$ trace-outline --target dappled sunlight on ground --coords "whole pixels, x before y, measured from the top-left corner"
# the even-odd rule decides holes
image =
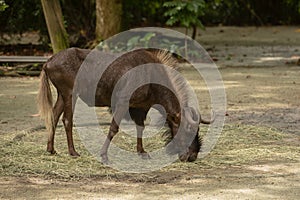
[[[222,75],[227,97],[226,123],[216,146],[208,156],[193,163],[176,162],[156,172],[141,174],[133,174],[118,172],[101,164],[90,155],[79,138],[75,133],[75,145],[81,154],[81,158],[73,159],[68,156],[65,131],[60,120],[55,141],[58,154],[53,156],[46,153],[47,132],[43,127],[44,123],[37,117],[30,117],[37,113],[35,100],[39,82],[38,78],[0,78],[0,146],[1,150],[0,175],[0,198],[9,199],[23,198],[32,199],[39,197],[47,199],[145,199],[297,199],[300,195],[300,165],[299,148],[300,138],[300,69],[296,62],[299,57],[300,45],[299,35],[290,37],[296,28],[291,26],[276,32],[277,27],[266,27],[266,31],[252,27],[245,29],[217,27],[208,29],[206,34],[201,31],[202,36],[199,38],[219,66]],[[211,99],[205,80],[191,68],[187,68],[182,72],[196,92],[202,116],[208,119],[211,113]],[[129,134],[119,133],[113,142],[134,152],[136,143],[135,132]],[[112,117],[106,108],[95,108],[99,123],[107,133]],[[155,145],[147,137],[145,145],[147,150],[163,144],[163,138],[157,137]],[[205,134],[208,126],[200,125],[200,134]],[[278,36],[277,45],[273,46],[275,34]],[[56,91],[52,86],[54,100]],[[234,33],[239,36],[233,38]]]

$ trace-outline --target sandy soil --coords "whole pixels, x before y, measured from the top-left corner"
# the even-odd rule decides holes
[[[225,169],[218,169],[202,170],[200,174],[193,172],[186,172],[177,176],[173,174],[166,175],[158,173],[158,181],[154,179],[143,182],[123,178],[110,180],[109,178],[100,179],[86,179],[78,181],[71,181],[51,180],[33,176],[11,177],[2,177],[0,183],[0,199],[67,199],[71,198],[84,199],[156,199],[164,198],[169,199],[267,199],[296,199],[299,194],[300,163],[291,162],[283,163],[277,161],[273,163],[253,163],[247,166],[239,167],[229,167]],[[300,115],[299,111],[300,97],[300,74],[299,67],[278,67],[274,68],[227,68],[221,70],[228,97],[228,112],[227,123],[240,123],[277,128],[287,134],[293,134],[294,142],[299,143],[299,129]],[[1,134],[37,127],[42,124],[37,117],[31,117],[36,111],[34,100],[38,82],[38,78],[2,78],[1,83],[1,96],[0,100],[1,112]]]
[[[133,179],[134,175],[112,178],[108,177],[66,181],[58,179],[46,179],[39,176],[30,175],[7,177],[0,177],[0,199],[7,199],[139,199],[277,199],[298,199],[300,195],[300,150],[294,153],[298,155],[299,162],[285,160],[281,162],[277,160],[272,162],[254,162],[241,166],[229,166],[222,168],[203,169],[199,171],[184,171],[177,174],[170,172],[165,173],[161,172],[150,175],[145,174],[146,179]],[[247,40],[247,35],[253,35],[257,29],[252,28],[246,29],[238,29],[243,32],[237,32],[235,28],[217,28],[210,30],[212,35],[202,37],[207,40],[206,47],[210,49],[211,56],[216,58],[217,64],[223,66],[219,69],[223,77],[227,95],[227,124],[242,124],[273,128],[289,135],[289,140],[285,141],[286,145],[300,144],[300,68],[296,62],[299,55],[300,43],[285,43],[286,39],[281,39],[288,32],[291,41],[300,36],[295,27],[269,28],[259,33],[263,36],[261,46],[258,38],[252,36]],[[38,118],[33,115],[37,113],[35,102],[38,84],[38,78],[0,78],[0,136],[13,132],[38,128],[43,124]],[[242,35],[239,43],[225,45],[232,38],[234,33]],[[268,60],[257,66],[254,62],[266,57],[270,58],[274,64],[270,64]],[[230,38],[225,36],[222,44],[220,35],[228,33],[232,34]],[[267,39],[270,31],[274,30],[271,42]],[[211,39],[215,31],[215,40]],[[271,48],[279,50],[271,52]],[[278,41],[277,46],[272,42]]]

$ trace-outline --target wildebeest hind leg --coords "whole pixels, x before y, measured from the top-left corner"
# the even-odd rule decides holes
[[[64,107],[63,122],[67,136],[67,140],[68,144],[69,154],[72,156],[80,156],[75,150],[74,144],[73,141],[72,128],[73,130],[73,117],[72,100],[72,95],[68,95],[63,97],[64,103]]]
[[[53,116],[54,126],[49,134],[49,136],[47,146],[47,151],[52,154],[55,154],[56,152],[54,148],[54,142],[55,130],[57,126],[58,121],[63,111],[64,104],[63,101],[62,96],[58,92],[57,100],[53,108]]]

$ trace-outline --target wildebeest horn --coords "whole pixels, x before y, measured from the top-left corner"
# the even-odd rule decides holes
[[[187,107],[183,109],[184,111],[184,115],[187,120],[190,124],[199,124],[199,114],[197,114],[196,110],[194,108],[190,107]]]

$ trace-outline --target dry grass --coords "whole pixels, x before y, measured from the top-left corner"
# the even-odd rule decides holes
[[[99,177],[111,177],[123,174],[101,164],[96,159],[92,157],[82,144],[79,138],[75,135],[75,142],[77,149],[81,154],[81,157],[74,159],[68,156],[66,141],[66,137],[61,127],[57,130],[56,144],[56,148],[59,153],[56,155],[50,155],[45,151],[46,137],[46,131],[42,130],[31,132],[22,132],[8,133],[0,136],[0,176],[20,176],[33,175],[50,178],[67,179],[73,179]],[[292,136],[277,131],[277,130],[264,127],[259,127],[243,125],[226,125],[216,147],[208,156],[193,163],[186,163],[176,162],[169,166],[160,170],[163,171],[177,171],[190,170],[195,171],[210,168],[225,168],[231,166],[240,166],[253,163],[274,162],[299,162],[299,155],[300,151],[299,142],[299,138],[297,135],[298,141],[289,141]],[[119,134],[114,141],[121,147],[135,152],[135,138],[130,139],[126,138],[124,134]],[[163,139],[158,137],[154,139],[149,139],[145,141],[145,148],[149,151],[163,145]],[[206,131],[203,128],[202,133]]]
[[[91,177],[91,176],[108,175],[114,171],[109,168],[106,168],[93,158],[85,149],[76,136],[75,142],[82,156],[75,159],[69,156],[68,155],[65,134],[64,136],[62,130],[58,132],[56,139],[56,146],[59,153],[55,155],[51,155],[46,152],[46,131],[42,131],[29,133],[24,132],[22,133],[14,133],[6,134],[1,140],[0,174],[6,176],[13,175],[17,176],[30,174],[31,175],[36,175],[48,177],[66,178]]]
[[[216,146],[209,156],[199,162],[206,163],[214,167],[218,166],[222,167],[230,165],[236,166],[254,163],[273,162],[284,162],[288,160],[291,161],[299,162],[299,156],[300,150],[299,143],[299,136],[298,141],[288,142],[289,138],[295,137],[290,135],[280,132],[275,129],[266,127],[261,127],[245,125],[227,125]]]

